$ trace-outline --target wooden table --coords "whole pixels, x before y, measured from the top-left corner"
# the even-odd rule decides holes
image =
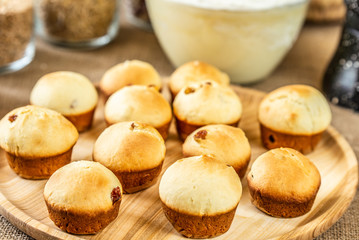
[[[75,51],[52,46],[38,39],[36,40],[37,50],[35,59],[28,67],[16,73],[0,76],[0,118],[13,108],[27,104],[32,87],[41,76],[49,72],[66,70],[79,72],[87,76],[94,82],[98,82],[105,70],[114,65],[127,59],[138,59],[150,62],[159,71],[162,76],[169,76],[174,69],[161,49],[153,33],[140,30],[123,23],[118,37],[109,45],[96,50],[86,51]],[[302,31],[297,42],[282,63],[268,79],[246,87],[249,87],[264,91],[270,91],[276,88],[287,84],[300,83],[321,87],[321,78],[329,61],[335,50],[341,30],[341,25],[311,25],[307,24]],[[359,235],[359,198],[357,194],[351,206],[341,219],[326,232],[317,239],[357,239]],[[359,114],[355,114],[350,110],[332,106],[333,116],[332,124],[347,140],[351,145],[357,157],[359,157]],[[30,238],[25,234],[23,234],[1,217],[0,222],[0,238],[13,239],[25,239]]]

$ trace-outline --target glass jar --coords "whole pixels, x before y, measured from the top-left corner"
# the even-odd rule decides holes
[[[91,48],[105,45],[116,37],[119,27],[119,0],[35,0],[36,20],[36,28],[37,34],[47,41],[57,45],[80,48]]]
[[[0,0],[0,73],[19,70],[31,62],[34,56],[35,50],[33,32],[33,7],[32,0]]]
[[[125,8],[125,15],[128,22],[137,27],[150,31],[152,31],[152,28],[146,5],[145,0],[125,0],[124,4]]]

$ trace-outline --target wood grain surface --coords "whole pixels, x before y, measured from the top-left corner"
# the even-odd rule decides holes
[[[355,194],[358,181],[358,166],[356,158],[350,146],[346,141],[333,127],[329,127],[315,151],[307,155],[317,165],[322,177],[322,184],[312,210],[304,216],[292,219],[273,218],[259,211],[251,204],[246,182],[243,180],[243,195],[230,230],[216,239],[311,239],[326,230],[339,219],[350,204]],[[19,177],[10,169],[4,157],[4,153],[0,152],[0,213],[21,230],[38,239],[180,239],[184,238],[174,230],[163,214],[158,194],[158,184],[138,193],[125,195],[122,201],[118,218],[102,231],[95,235],[73,235],[65,233],[56,227],[49,218],[42,194],[46,180],[26,180]],[[244,88],[233,87],[240,97],[244,108],[244,113],[240,126],[244,131],[250,142],[252,149],[252,161],[262,153],[266,151],[260,143],[259,126],[257,119],[257,110],[259,102],[264,94],[260,92]],[[86,159],[90,161],[94,142],[105,127],[103,119],[103,104],[100,103],[96,112],[94,125],[91,130],[80,135],[80,138],[74,149],[73,160]],[[174,126],[171,126],[170,135],[166,143],[167,150],[164,169],[182,157],[181,144],[177,137]]]

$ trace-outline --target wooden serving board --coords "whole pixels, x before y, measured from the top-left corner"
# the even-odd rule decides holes
[[[308,155],[318,168],[322,177],[322,184],[311,211],[305,215],[294,219],[273,218],[256,209],[251,203],[246,181],[243,181],[243,195],[238,208],[230,230],[216,239],[311,239],[326,230],[339,219],[350,204],[355,194],[358,181],[358,166],[356,158],[351,148],[345,140],[333,127],[329,127],[315,151]],[[49,218],[42,194],[46,180],[26,180],[17,176],[9,167],[1,151],[0,156],[0,213],[21,230],[38,239],[178,239],[185,239],[182,235],[178,234],[167,220],[162,211],[158,193],[158,184],[141,192],[124,196],[121,204],[119,217],[106,228],[95,235],[74,235],[68,234],[57,228]],[[258,105],[265,93],[238,87],[233,87],[242,100],[244,111],[240,126],[244,131],[250,142],[252,149],[252,161],[266,150],[262,146],[260,140],[259,125],[257,121],[257,111]],[[105,127],[103,119],[103,103],[100,103],[96,112],[94,125],[91,130],[80,135],[80,139],[74,148],[73,160],[87,159],[91,161],[93,144]],[[173,125],[172,124],[169,138],[166,143],[167,151],[163,171],[175,161],[181,158],[181,143],[178,139]]]

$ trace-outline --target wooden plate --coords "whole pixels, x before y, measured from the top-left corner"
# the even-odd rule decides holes
[[[322,184],[312,209],[309,213],[301,217],[290,219],[273,218],[257,210],[250,202],[249,194],[246,181],[243,181],[243,195],[236,213],[235,218],[229,231],[216,239],[311,239],[326,230],[339,219],[350,204],[355,194],[358,180],[358,170],[356,157],[348,143],[334,128],[330,127],[324,134],[323,138],[315,151],[307,156],[313,161],[320,171],[322,178]],[[9,168],[2,151],[0,157],[0,213],[21,230],[38,239],[160,239],[184,239],[172,227],[163,214],[158,194],[158,183],[154,186],[141,192],[124,196],[118,218],[102,231],[95,235],[73,235],[65,233],[55,226],[49,218],[42,194],[46,180],[26,180],[19,177]],[[233,87],[240,97],[244,107],[244,113],[240,126],[245,132],[251,144],[252,150],[252,161],[262,153],[266,151],[261,145],[257,117],[257,107],[264,94],[260,92],[243,88]],[[90,131],[82,134],[74,149],[73,160],[91,159],[93,143],[106,126],[103,120],[103,104],[100,104],[96,112],[94,126]],[[164,169],[181,157],[181,143],[177,138],[174,127],[171,126],[170,136],[166,144],[167,150]]]

